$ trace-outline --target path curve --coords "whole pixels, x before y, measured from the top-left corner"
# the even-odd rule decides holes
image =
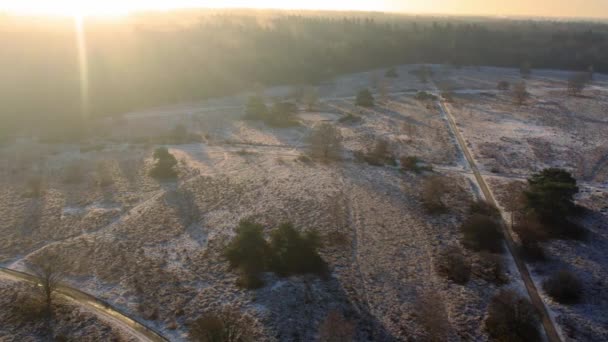
[[[113,322],[119,327],[130,333],[140,341],[159,342],[166,342],[170,341],[159,332],[152,328],[147,326],[135,318],[129,316],[106,302],[91,295],[74,288],[62,284],[56,291],[60,295],[67,299],[84,306],[90,309],[97,314],[97,315]],[[35,284],[39,284],[39,279],[36,277],[27,273],[21,272],[6,268],[0,266],[0,277],[5,277],[17,281],[26,282]]]

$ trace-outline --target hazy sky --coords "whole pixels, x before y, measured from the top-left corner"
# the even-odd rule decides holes
[[[64,15],[85,14],[109,15],[114,14],[124,14],[131,11],[140,10],[153,10],[192,7],[236,7],[324,9],[396,11],[416,13],[464,14],[483,15],[499,15],[555,16],[608,18],[608,0],[214,0],[34,0],[0,0],[0,10],[6,10],[16,12],[34,14],[60,14]]]

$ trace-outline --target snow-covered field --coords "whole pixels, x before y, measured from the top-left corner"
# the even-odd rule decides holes
[[[437,257],[448,246],[459,245],[459,229],[469,202],[476,195],[443,115],[435,102],[414,100],[412,90],[434,89],[409,73],[416,66],[399,67],[400,78],[389,81],[387,95],[377,100],[377,106],[369,110],[354,106],[353,95],[363,87],[375,88],[373,83],[384,74],[380,71],[346,76],[319,87],[320,101],[318,111],[301,113],[299,127],[275,129],[260,123],[240,120],[246,95],[131,113],[120,119],[99,123],[110,131],[108,140],[96,142],[100,147],[87,152],[74,145],[45,145],[24,141],[1,148],[0,218],[0,265],[24,270],[30,258],[52,251],[73,259],[66,282],[106,300],[164,332],[171,340],[186,340],[186,322],[224,304],[234,304],[256,317],[260,336],[265,340],[314,341],[320,323],[331,309],[338,309],[357,324],[357,340],[401,340],[421,338],[425,328],[418,311],[419,298],[432,294],[445,304],[433,313],[448,323],[448,340],[487,340],[482,324],[489,300],[500,286],[482,277],[480,256],[466,252],[473,265],[473,278],[464,286],[447,281],[435,271]],[[505,93],[477,93],[477,89],[495,89],[498,80],[519,78],[514,71],[491,68],[473,69],[449,69],[437,66],[434,79],[455,83],[455,102],[449,106],[483,171],[518,179],[546,166],[568,167],[599,193],[590,194],[604,202],[607,174],[606,155],[608,91],[588,89],[593,98],[567,98],[559,88],[565,85],[560,72],[538,72],[527,82],[534,96],[528,105],[517,108]],[[244,291],[235,285],[237,276],[229,271],[222,251],[240,220],[247,217],[265,225],[269,230],[288,220],[301,230],[318,229],[326,242],[321,252],[332,272],[328,280],[305,276],[280,279],[268,273],[265,288]],[[438,216],[428,215],[421,203],[421,185],[427,175],[401,172],[391,167],[376,167],[354,162],[351,153],[370,149],[379,138],[387,140],[396,156],[416,156],[450,180],[445,200],[451,211]],[[203,137],[199,141],[167,146],[179,161],[180,176],[178,182],[160,183],[147,176],[156,139],[170,131],[178,124]],[[308,162],[299,157],[307,152],[307,136],[317,122],[333,122],[344,136],[344,160],[332,163]],[[573,321],[584,330],[573,338],[605,337],[605,321],[600,314],[608,309],[605,298],[597,304],[588,302],[568,308],[549,303],[561,326]],[[585,283],[606,284],[607,265],[600,253],[601,242],[595,241],[592,251],[568,241],[555,243],[556,262],[576,266],[579,259],[593,275]],[[24,196],[27,181],[35,176],[43,178],[47,189],[39,199]],[[508,286],[521,289],[520,279],[512,267],[506,267]],[[265,90],[266,96],[282,98],[289,94],[289,86]],[[66,182],[69,166],[77,163],[81,180]],[[597,236],[606,236],[606,226],[599,221]],[[340,121],[349,114],[361,120]],[[604,298],[589,291],[585,298]],[[598,76],[597,87],[605,80]]]

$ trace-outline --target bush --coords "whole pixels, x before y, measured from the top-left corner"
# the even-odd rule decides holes
[[[507,81],[503,81],[505,80],[498,82],[497,87],[498,90],[505,91],[509,90],[510,86],[510,83]]]
[[[417,294],[414,304],[414,310],[415,314],[414,319],[418,325],[422,328],[424,335],[420,336],[416,336],[408,340],[415,341],[438,342],[449,340],[449,334],[451,329],[449,316],[444,298],[437,292],[427,290]]]
[[[470,263],[461,250],[455,245],[444,250],[439,256],[437,264],[437,269],[439,274],[459,284],[466,284],[470,278],[471,268]]]
[[[484,200],[476,200],[471,203],[469,210],[470,215],[476,215],[476,214],[485,216],[493,218],[499,220],[501,217],[500,211],[495,206]]]
[[[342,136],[340,130],[333,125],[328,123],[322,123],[316,126],[315,126],[309,138],[310,143],[311,155],[315,158],[326,160],[333,160],[340,159],[342,152]]]
[[[74,184],[81,183],[84,179],[85,172],[83,166],[83,160],[78,160],[69,164],[64,171],[64,176],[63,181],[67,184]]]
[[[500,223],[495,219],[484,215],[474,214],[469,217],[461,226],[461,231],[463,234],[463,243],[466,247],[476,251],[502,252],[503,248],[503,235]]]
[[[536,341],[540,341],[541,337],[539,329],[539,316],[536,310],[528,300],[520,296],[515,292],[511,290],[501,290],[497,295],[493,297],[488,308],[488,314],[485,323],[485,328],[492,339],[498,341],[520,342]]]
[[[254,320],[249,316],[243,315],[237,308],[229,307],[224,307],[218,311],[208,313],[197,319],[189,324],[189,337],[191,341],[202,342],[245,342],[254,341],[254,331],[253,333]]]
[[[555,300],[560,303],[567,304],[571,304],[579,302],[582,296],[583,288],[582,283],[574,273],[566,270],[562,270],[555,273],[545,280],[542,285],[545,292]]]
[[[443,177],[439,176],[432,176],[425,179],[423,183],[422,196],[422,201],[425,208],[429,213],[433,214],[437,214],[443,212],[447,209],[443,201],[443,197],[446,191],[447,186],[447,182]]]
[[[340,312],[336,310],[331,310],[319,327],[319,342],[346,342],[353,341],[355,330],[355,325],[353,322],[346,320]]]
[[[354,154],[355,159],[360,162],[365,162],[371,165],[376,166],[380,166],[389,165],[396,166],[396,161],[394,156],[390,150],[389,144],[387,140],[382,139],[378,139],[375,144],[373,149],[369,150],[365,153],[360,151],[355,151]]]
[[[153,157],[154,156],[155,164],[150,173],[151,176],[158,179],[168,179],[177,177],[177,172],[175,169],[177,162],[176,158],[170,153],[166,147],[160,147],[155,150]]]
[[[268,109],[264,101],[261,97],[257,96],[249,97],[246,107],[246,118],[253,120],[262,120],[266,117],[268,113]]]
[[[46,186],[45,182],[42,177],[35,176],[30,178],[29,178],[26,183],[26,191],[25,196],[31,198],[37,198],[41,197],[44,193],[46,188]]]
[[[394,67],[390,67],[385,73],[385,77],[390,78],[398,78],[399,76],[396,68]]]
[[[256,288],[264,285],[259,277],[260,273],[266,271],[271,253],[270,246],[264,238],[263,233],[264,227],[258,224],[246,220],[240,222],[236,230],[237,235],[225,249],[224,254],[230,264],[231,269],[238,269],[240,273],[239,285],[248,288]]]
[[[421,101],[432,101],[437,100],[437,97],[435,95],[428,93],[424,91],[418,91],[416,95],[415,94],[415,99]]]
[[[522,241],[520,248],[521,253],[524,258],[525,259],[530,262],[545,261],[547,258],[544,250],[540,244],[536,241]]]
[[[479,261],[478,265],[479,267],[476,273],[481,278],[487,281],[500,285],[504,284],[509,281],[504,271],[503,261],[501,256],[499,255],[486,252],[479,253]]]
[[[360,116],[352,114],[353,113],[348,113],[348,114],[344,116],[339,119],[338,120],[339,123],[349,124],[353,124],[358,123],[362,121],[362,119]]]
[[[303,234],[294,229],[293,225],[289,223],[281,224],[272,234],[270,244],[272,256],[270,263],[271,270],[281,276],[288,276],[296,274],[324,274],[327,270],[327,266],[317,251],[320,246],[320,240],[318,235],[314,230]]]
[[[373,107],[374,105],[374,98],[370,91],[367,89],[363,89],[357,94],[356,99],[356,104],[357,106],[368,107]]]

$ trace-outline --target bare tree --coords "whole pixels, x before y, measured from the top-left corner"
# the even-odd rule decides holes
[[[443,202],[443,197],[446,191],[447,186],[448,186],[446,181],[443,177],[439,176],[431,176],[426,179],[423,184],[422,195],[422,200],[427,210],[432,213],[440,212],[445,210],[445,205]]]
[[[353,341],[355,329],[355,326],[353,322],[346,320],[340,312],[336,310],[330,311],[325,319],[320,326],[319,331],[319,342],[349,342]]]
[[[59,256],[55,254],[41,256],[33,260],[31,264],[31,269],[39,282],[39,287],[44,297],[47,314],[52,317],[53,298],[56,291],[60,285],[65,275],[65,264]]]
[[[528,98],[529,96],[529,92],[528,94],[526,83],[524,81],[517,83],[513,88],[513,95],[515,100],[518,105],[523,105]]]
[[[579,96],[588,84],[590,80],[590,74],[587,72],[582,72],[576,74],[569,78],[568,83],[568,93],[572,96]]]
[[[521,182],[515,182],[509,184],[506,189],[507,197],[503,201],[505,210],[510,213],[510,221],[511,229],[513,229],[514,222],[519,214],[523,213],[526,207],[526,199],[524,191],[526,187],[525,183]]]
[[[335,126],[328,123],[321,123],[314,128],[309,139],[310,139],[311,149],[311,153],[313,157],[320,158],[325,160],[334,159],[339,159],[342,151],[342,136],[339,130]]]

